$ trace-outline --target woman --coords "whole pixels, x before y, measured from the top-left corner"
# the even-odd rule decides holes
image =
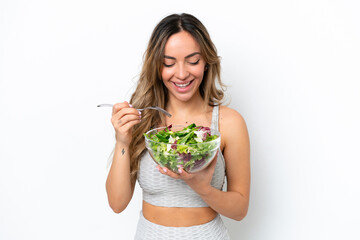
[[[238,221],[246,217],[249,201],[250,176],[249,139],[245,122],[239,113],[232,109],[221,105],[224,94],[222,90],[223,85],[220,78],[220,62],[215,48],[206,29],[198,19],[188,14],[174,14],[163,19],[154,29],[145,54],[144,63],[137,87],[131,98],[130,103],[124,102],[115,104],[112,113],[112,123],[116,132],[116,144],[112,163],[106,183],[109,203],[114,212],[121,213],[132,199],[136,178],[143,190],[143,204],[135,239],[230,239],[219,214]],[[188,125],[192,123],[217,129],[221,132],[221,146],[218,155],[207,168],[191,175],[182,169],[175,173],[154,163],[145,148],[143,133],[155,127],[172,125]],[[172,114],[171,119],[157,111],[149,110],[142,113],[135,109],[154,105],[159,106]],[[222,191],[226,174],[227,180],[227,191]],[[217,88],[216,79],[221,89]]]

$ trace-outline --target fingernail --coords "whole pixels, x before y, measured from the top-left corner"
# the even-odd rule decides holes
[[[141,115],[141,111],[138,111],[139,115]]]
[[[132,109],[133,106],[130,104],[129,105]]]
[[[182,169],[178,169],[178,171],[181,175],[182,171],[183,173]]]
[[[165,169],[164,167],[163,170],[166,174],[167,170],[166,167]]]

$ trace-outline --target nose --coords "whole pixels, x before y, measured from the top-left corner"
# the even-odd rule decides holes
[[[186,80],[189,76],[190,74],[187,69],[185,65],[184,67],[184,64],[178,64],[177,67],[175,75],[178,79],[182,80]]]

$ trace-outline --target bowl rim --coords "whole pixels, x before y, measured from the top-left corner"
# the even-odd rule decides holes
[[[210,131],[216,131],[216,133],[219,133],[214,135],[219,135],[217,136],[219,137],[211,141],[205,142],[201,142],[190,144],[183,144],[167,143],[154,141],[148,138],[147,137],[146,135],[144,136],[146,141],[155,143],[160,144],[166,144],[185,146],[193,146],[206,143],[207,144],[211,143],[220,142],[221,145],[221,136],[220,131],[217,130],[209,127],[210,129]],[[164,126],[162,127],[154,128],[147,131],[145,134],[147,134],[150,132],[155,130],[167,128],[169,126]],[[171,127],[185,127],[189,125],[187,125],[174,125]],[[199,127],[203,127],[201,126],[196,126]]]

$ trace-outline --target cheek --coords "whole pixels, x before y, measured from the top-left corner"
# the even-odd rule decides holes
[[[173,74],[171,69],[167,68],[163,68],[162,70],[162,74],[161,74],[162,76],[162,80],[165,81],[169,80],[172,76]]]
[[[196,78],[202,79],[204,75],[204,71],[203,68],[199,68],[193,71],[193,75],[197,77]]]
[[[192,75],[196,77],[197,78],[202,79],[204,75],[205,64],[202,60],[200,63],[192,68]]]

